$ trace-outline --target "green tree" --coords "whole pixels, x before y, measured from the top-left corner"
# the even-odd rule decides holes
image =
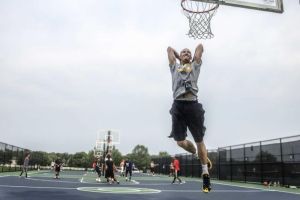
[[[58,157],[55,152],[50,152],[52,153],[48,153],[48,157],[50,161],[50,162],[54,161],[58,159]]]
[[[72,156],[71,157],[69,162],[69,166],[72,167],[82,167],[86,168],[90,167],[90,163],[89,162],[87,153],[83,152],[78,152],[76,153]]]
[[[132,153],[127,155],[132,161],[138,169],[140,169],[145,170],[148,166],[149,168],[150,162],[150,156],[148,152],[148,148],[147,148],[143,145],[137,145],[132,151]]]
[[[66,153],[56,153],[55,156],[56,154],[56,159],[59,159],[63,164],[64,162],[64,166],[68,166],[71,156],[70,154]]]
[[[94,154],[94,150],[90,150],[87,155],[87,161],[89,164],[88,168],[89,166],[89,168],[92,167],[92,163],[94,162],[95,158]]]
[[[112,153],[112,157],[116,166],[119,166],[120,163],[123,158],[122,154],[121,153],[118,149],[114,148],[113,147]]]
[[[170,156],[168,152],[164,151],[163,152],[159,152],[158,156],[161,157],[169,157]]]
[[[170,157],[169,153],[164,151],[165,152],[159,152],[159,154],[157,155],[153,155],[149,156],[151,157],[151,160],[156,160],[160,158],[166,157]]]
[[[272,154],[266,151],[261,151],[261,153],[258,153],[255,158],[254,162],[260,162],[260,161],[262,157],[262,162],[277,162],[277,158]]]
[[[30,161],[30,165],[46,166],[49,165],[50,161],[47,153],[46,152],[38,151],[33,151],[32,153],[31,151]]]

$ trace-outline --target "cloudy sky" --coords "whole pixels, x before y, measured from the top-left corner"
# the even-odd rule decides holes
[[[96,0],[0,0],[0,141],[35,150],[75,153],[79,151],[87,151],[93,148],[99,130],[108,129],[120,130],[120,143],[117,147],[124,154],[131,152],[135,145],[142,144],[147,147],[152,155],[164,150],[172,154],[182,152],[168,136],[171,128],[171,117],[168,112],[172,103],[171,81],[166,50],[170,45],[179,51],[186,47],[192,50],[201,42],[204,46],[203,63],[199,81],[199,99],[203,104],[206,111],[206,122],[207,130],[205,138],[208,149],[231,145],[300,134],[300,36],[300,6],[297,0],[284,1],[285,10],[284,14],[277,14],[224,6],[220,7],[211,24],[215,37],[210,40],[195,40],[187,37],[188,21],[182,13],[179,0],[116,0],[112,1]]]

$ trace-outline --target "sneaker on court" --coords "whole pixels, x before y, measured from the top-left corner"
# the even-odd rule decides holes
[[[210,192],[211,189],[210,178],[209,174],[204,174],[202,175],[203,183],[202,190],[205,194],[206,193]]]

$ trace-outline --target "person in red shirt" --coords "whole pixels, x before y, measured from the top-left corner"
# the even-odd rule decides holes
[[[96,161],[97,160],[95,160],[92,165],[93,170],[95,173]]]
[[[179,182],[179,184],[182,184],[182,182],[178,175],[178,174],[180,170],[180,163],[178,159],[177,160],[176,155],[173,159],[174,173],[174,178],[172,182],[172,184],[174,184],[176,180],[176,178]]]

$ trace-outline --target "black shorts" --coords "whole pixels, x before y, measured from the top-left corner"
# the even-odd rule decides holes
[[[126,173],[125,173],[127,177],[128,172],[131,177],[132,175],[132,170],[128,169],[126,169]]]
[[[152,172],[154,172],[154,167],[150,167],[150,172],[154,173]]]
[[[55,171],[58,172],[60,172],[61,168],[59,167],[55,167]]]
[[[96,167],[95,170],[100,178],[101,175],[101,171],[99,167]]]
[[[189,129],[193,137],[195,142],[202,142],[205,132],[206,128],[204,125],[204,114],[205,112],[203,108],[202,109],[202,104],[197,101],[181,101],[175,100],[170,111],[170,113],[172,116],[172,128],[171,135],[168,137],[172,137],[177,141],[184,141],[187,136],[187,128]]]
[[[113,170],[107,169],[105,173],[105,178],[114,178],[114,174]]]

